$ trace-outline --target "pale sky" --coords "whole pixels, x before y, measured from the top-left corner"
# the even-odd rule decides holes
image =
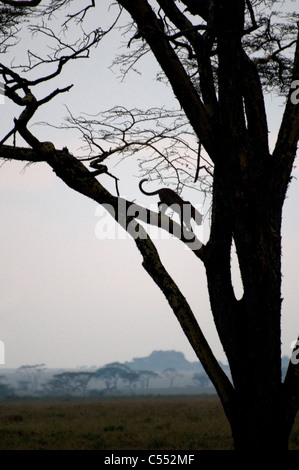
[[[0,247],[0,340],[5,344],[5,363],[0,368],[18,367],[25,364],[45,363],[49,367],[100,366],[113,361],[128,361],[135,357],[147,356],[154,350],[172,349],[183,352],[188,360],[197,360],[165,298],[141,266],[142,259],[131,239],[99,239],[95,234],[99,220],[97,204],[70,189],[56,177],[46,164],[37,164],[25,167],[25,163],[6,162],[0,170],[0,218],[1,222]],[[145,108],[155,106],[176,106],[171,90],[155,80],[155,62],[148,57],[142,64],[142,75],[131,72],[122,83],[116,73],[108,69],[118,45],[119,33],[114,33],[94,50],[91,59],[71,63],[55,83],[51,85],[52,89],[74,83],[73,89],[67,94],[61,95],[40,110],[33,122],[45,120],[58,125],[66,114],[65,103],[75,115],[81,112],[96,113],[117,105]],[[217,358],[226,362],[222,348],[217,338],[210,311],[203,265],[178,240],[157,240],[162,260],[186,296]],[[284,355],[289,355],[292,342],[296,340],[299,330],[298,304],[299,255],[297,247],[299,190],[298,181],[293,178],[285,205],[283,236],[283,326],[282,347]],[[122,195],[148,207],[155,199],[139,195],[136,161],[126,161],[108,170],[120,177],[120,188]],[[66,146],[76,155],[80,155],[78,134],[35,125],[32,129],[41,140],[51,140],[58,149]],[[0,121],[1,135],[5,135],[12,127],[12,119],[20,113],[6,98],[5,104],[0,105]],[[277,100],[270,98],[267,102],[269,113],[270,140],[274,142],[282,110]],[[26,47],[19,47],[16,59],[26,60]],[[105,177],[99,177],[101,182],[106,182],[112,192],[114,183]],[[208,228],[203,227],[203,237],[207,236]],[[89,17],[95,22],[96,15],[92,13]],[[41,97],[45,91],[41,88],[39,92]],[[9,58],[2,56],[3,63]]]

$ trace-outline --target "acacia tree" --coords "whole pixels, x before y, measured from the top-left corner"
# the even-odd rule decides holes
[[[23,108],[12,129],[1,141],[0,157],[4,159],[25,160],[31,162],[46,161],[69,187],[104,205],[133,238],[143,258],[142,265],[163,293],[202,365],[216,389],[231,427],[235,448],[257,450],[268,449],[285,450],[299,404],[299,368],[297,360],[291,361],[283,384],[281,377],[281,232],[282,210],[294,163],[299,135],[298,87],[299,81],[299,38],[295,14],[282,16],[274,12],[276,0],[117,0],[119,10],[115,22],[125,13],[131,20],[126,25],[129,50],[118,59],[125,73],[148,52],[154,54],[161,71],[160,78],[169,83],[180,106],[180,112],[174,115],[151,109],[150,118],[157,120],[174,117],[173,127],[162,126],[154,138],[152,129],[145,131],[144,140],[140,136],[140,122],[148,122],[148,114],[138,110],[127,112],[131,120],[117,121],[124,113],[120,108],[114,109],[110,116],[109,130],[95,135],[91,127],[102,122],[83,121],[70,116],[70,123],[81,129],[90,148],[98,153],[88,156],[93,171],[66,149],[58,150],[52,142],[42,142],[27,127],[36,110],[70,88],[56,89],[38,101],[33,92],[34,87],[59,75],[68,61],[86,55],[114,26],[105,30],[99,28],[71,47],[61,40],[53,56],[45,61],[36,55],[28,70],[35,68],[38,63],[56,65],[55,71],[36,79],[26,78],[4,64],[0,65],[7,97]],[[204,170],[212,179],[212,209],[210,235],[207,244],[195,243],[196,237],[169,221],[168,230],[188,245],[200,263],[204,263],[213,318],[231,369],[232,382],[225,375],[206,340],[187,301],[163,265],[154,243],[138,221],[144,220],[160,226],[163,218],[128,201],[110,192],[95,177],[104,172],[108,173],[109,157],[148,148],[156,154],[147,161],[146,171],[152,176],[157,176],[157,160],[150,166],[154,159],[160,159],[159,176],[174,175],[188,185],[192,171],[184,165],[190,158],[190,141],[181,137],[184,131],[198,143],[198,155],[194,162],[193,177],[197,185],[202,184]],[[286,94],[285,106],[277,139],[273,151],[269,148],[265,93],[275,90]],[[49,14],[63,6],[74,4],[71,0],[52,0],[44,8],[41,1],[22,1],[6,0],[1,2],[21,9],[30,6],[36,12]],[[243,297],[236,299],[231,278],[231,251],[234,242],[243,286]],[[79,11],[70,13],[64,21],[64,29],[74,20],[84,22],[91,8],[97,8],[94,0]],[[8,144],[19,133],[27,144],[26,148]],[[50,38],[55,34],[43,24],[38,29]],[[177,155],[174,145],[186,149]]]
[[[70,372],[66,371],[61,373],[56,374],[44,385],[44,389],[45,393],[57,395],[78,395],[85,396],[87,387],[89,382],[93,378],[93,373],[81,371],[82,372]]]
[[[24,365],[18,368],[18,371],[23,374],[26,378],[26,382],[29,384],[31,391],[35,393],[39,390],[42,373],[45,371],[45,364],[37,364],[33,365]]]

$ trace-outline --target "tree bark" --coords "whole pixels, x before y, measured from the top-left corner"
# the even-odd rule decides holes
[[[216,170],[214,178],[214,200],[211,238],[207,246],[208,254],[204,260],[206,268],[211,306],[218,333],[229,361],[236,394],[234,408],[234,415],[230,421],[236,449],[248,450],[285,449],[287,445],[287,435],[283,413],[283,402],[281,380],[280,320],[281,302],[280,290],[281,280],[280,266],[281,248],[280,240],[281,222],[281,207],[274,195],[269,194],[269,185],[266,177],[263,186],[253,191],[245,180],[241,186],[242,176],[238,174],[238,183],[232,184],[234,177],[234,171],[227,172],[221,167],[220,176]],[[244,292],[240,301],[235,298],[232,285],[230,260],[232,239],[234,240],[239,263]]]
[[[219,71],[220,137],[222,152],[215,161],[213,196],[213,211],[211,235],[208,245],[209,255],[206,267],[212,310],[219,336],[228,358],[236,394],[234,406],[234,415],[230,422],[236,450],[286,450],[287,442],[281,380],[281,350],[280,346],[281,330],[280,320],[281,308],[281,219],[283,199],[274,189],[272,167],[273,159],[269,153],[265,114],[260,84],[255,70],[242,51],[240,33],[243,29],[244,3],[231,0],[221,3],[218,11],[219,27],[222,31],[218,37]],[[239,264],[244,293],[240,300],[236,300],[232,287],[230,259],[232,241],[234,241]],[[246,108],[246,120],[244,113],[244,103]]]

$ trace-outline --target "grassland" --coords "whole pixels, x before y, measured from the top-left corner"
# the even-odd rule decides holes
[[[232,450],[232,441],[229,427],[218,399],[214,397],[178,397],[172,398],[162,397],[160,398],[131,398],[60,402],[49,401],[1,403],[0,408],[0,450],[124,450]],[[299,449],[299,420],[297,420],[291,439],[291,449]]]

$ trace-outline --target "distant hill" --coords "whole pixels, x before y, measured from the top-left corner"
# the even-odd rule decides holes
[[[168,368],[172,368],[181,371],[192,371],[199,372],[203,370],[202,365],[198,362],[191,362],[187,360],[182,352],[178,352],[173,350],[167,351],[153,351],[149,356],[141,358],[133,358],[133,360],[125,363],[129,367],[134,370],[141,370],[162,371]]]

